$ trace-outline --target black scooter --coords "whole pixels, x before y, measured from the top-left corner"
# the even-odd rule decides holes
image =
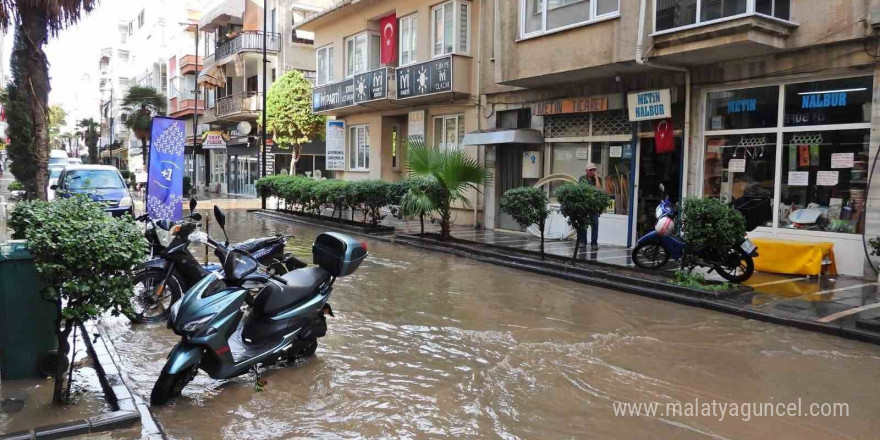
[[[193,212],[197,205],[197,200],[190,199],[190,208],[191,214],[178,223],[170,225],[168,233],[172,238],[167,247],[163,247],[157,257],[140,264],[136,269],[133,294],[130,298],[131,312],[127,316],[133,323],[153,323],[167,320],[171,305],[196,283],[211,273],[220,270],[221,266],[217,264],[200,264],[189,250],[189,244],[198,241],[203,233],[198,231],[202,217],[199,213]],[[284,252],[285,244],[293,235],[277,235],[270,237],[256,238],[231,246],[232,249],[240,249],[252,255],[273,274],[282,275],[290,271],[307,266],[306,264],[291,254]],[[226,286],[221,282],[217,282],[212,288],[221,289]],[[162,223],[158,223],[157,227],[162,227]]]
[[[172,350],[151,394],[151,404],[162,405],[180,393],[201,369],[215,379],[227,379],[253,371],[260,377],[260,367],[282,360],[295,360],[312,356],[317,348],[317,338],[325,336],[327,329],[325,315],[334,316],[327,302],[336,278],[349,275],[356,270],[367,255],[366,245],[345,235],[336,233],[324,233],[317,237],[313,246],[313,256],[316,266],[290,272],[282,276],[272,274],[247,252],[229,248],[206,237],[206,242],[215,248],[215,253],[222,262],[223,271],[214,273],[203,279],[172,306],[169,325],[182,339]],[[220,278],[230,287],[214,292],[210,286]],[[226,219],[219,210],[214,211],[222,229]],[[249,306],[246,312],[241,311],[245,303]]]

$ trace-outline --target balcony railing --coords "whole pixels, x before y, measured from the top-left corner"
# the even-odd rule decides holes
[[[261,111],[262,103],[262,93],[250,92],[231,95],[218,99],[213,109],[214,116],[219,118],[233,116],[245,113],[256,112]]]
[[[243,33],[224,43],[217,44],[214,56],[217,61],[228,56],[244,51],[262,51],[263,47],[264,32],[260,31],[244,31]],[[279,33],[268,33],[267,37],[267,44],[266,48],[268,52],[277,53],[280,49],[281,38]]]

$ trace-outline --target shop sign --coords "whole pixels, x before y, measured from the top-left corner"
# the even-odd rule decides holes
[[[727,102],[727,110],[728,114],[734,113],[751,112],[756,111],[757,107],[757,99],[752,98],[750,99],[733,99]]]
[[[662,89],[628,94],[628,100],[629,118],[631,122],[650,120],[671,118],[671,93],[669,89]]]
[[[397,99],[403,99],[452,91],[452,55],[426,62],[396,69],[397,89]]]
[[[608,97],[588,97],[586,98],[575,98],[559,99],[539,102],[532,105],[532,110],[533,114],[539,116],[563,114],[576,113],[584,113],[608,111]]]
[[[387,98],[386,75],[386,70],[383,68],[354,76],[354,86],[353,90],[355,104],[360,103]]]
[[[354,105],[354,79],[350,79],[339,82],[330,84],[315,88],[313,94],[313,111],[316,113]]]
[[[204,133],[203,136],[202,149],[223,149],[227,148],[228,135],[222,131],[218,130],[212,130]]]
[[[610,146],[609,153],[609,157],[614,158],[620,158],[622,157],[622,153],[623,147],[621,146]]]
[[[345,170],[345,125],[344,121],[334,120],[326,121],[326,170]]]
[[[425,142],[425,113],[424,109],[419,111],[413,111],[408,113],[408,138],[414,140]]]

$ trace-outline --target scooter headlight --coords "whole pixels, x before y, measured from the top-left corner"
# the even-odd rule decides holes
[[[183,325],[182,330],[186,333],[194,333],[199,331],[209,322],[216,316],[216,314],[212,314],[196,320],[194,320],[189,322]]]

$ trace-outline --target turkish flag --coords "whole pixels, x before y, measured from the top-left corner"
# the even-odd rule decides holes
[[[655,137],[654,141],[655,145],[655,150],[657,154],[661,154],[671,152],[675,150],[674,129],[671,119],[665,119],[663,120],[655,121],[654,126],[654,131]]]
[[[385,17],[380,20],[381,34],[381,39],[382,43],[380,53],[380,59],[382,64],[393,64],[397,59],[397,32],[398,28],[396,14],[392,14]]]

